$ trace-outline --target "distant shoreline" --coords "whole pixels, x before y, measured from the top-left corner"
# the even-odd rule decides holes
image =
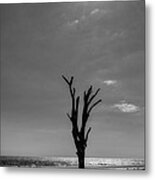
[[[75,157],[50,157],[52,158],[44,157],[31,157],[13,156],[0,156],[0,166],[3,167],[20,167],[39,168],[47,167],[54,168],[77,168],[77,158]],[[145,170],[145,166],[144,159],[132,158],[102,158],[86,157],[85,160],[86,169],[103,169],[110,170],[114,169],[129,170]]]

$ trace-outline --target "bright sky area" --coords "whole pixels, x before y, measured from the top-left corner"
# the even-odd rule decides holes
[[[94,89],[101,88],[98,98],[104,100],[93,111],[88,123],[92,128],[88,141],[88,145],[86,156],[97,157],[144,157],[144,110],[145,106],[144,89],[145,70],[144,51],[144,1],[106,2],[101,2],[59,3],[31,4],[14,4],[0,5],[1,17],[1,151],[2,155],[48,156],[76,156],[74,143],[71,134],[71,124],[65,113],[70,111],[71,106],[68,88],[61,77],[62,73],[68,77],[72,75],[75,77],[74,85],[77,89],[77,93],[82,95],[84,90],[88,88],[91,83],[94,87]]]

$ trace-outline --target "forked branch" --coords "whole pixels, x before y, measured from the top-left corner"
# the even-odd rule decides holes
[[[85,140],[87,143],[89,132],[90,134],[91,128],[91,127],[89,127],[88,131],[87,131]]]
[[[88,113],[89,115],[90,113],[95,106],[101,102],[103,101],[100,99],[96,102],[89,108]]]
[[[82,121],[81,132],[84,134],[85,129],[87,121],[88,121],[88,117],[89,117],[92,110],[96,105],[102,101],[100,98],[97,102],[96,102],[91,105],[92,102],[97,95],[100,90],[101,89],[97,89],[95,93],[93,95],[92,84],[87,91],[84,91],[83,100],[84,100],[83,104],[84,103],[83,107],[82,116]]]
[[[73,76],[69,79],[62,75],[62,77],[68,85],[71,98],[72,102],[72,105],[71,114],[67,113],[68,118],[69,118],[72,123],[72,134],[77,151],[77,155],[79,160],[79,168],[84,168],[84,163],[85,149],[87,146],[88,137],[90,133],[91,129],[91,127],[88,128],[87,133],[86,130],[86,124],[93,108],[102,101],[100,98],[98,101],[94,102],[93,101],[97,95],[100,90],[101,89],[97,89],[93,94],[93,88],[92,84],[88,89],[89,90],[84,91],[83,98],[82,120],[81,126],[79,131],[78,124],[78,117],[80,100],[80,96],[76,96],[76,90],[74,86],[73,88],[73,82],[74,78]]]

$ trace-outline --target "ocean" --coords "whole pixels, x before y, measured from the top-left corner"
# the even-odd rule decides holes
[[[1,156],[0,159],[0,166],[5,167],[10,167],[12,166],[17,167],[21,167],[40,168],[46,167],[63,168],[78,168],[78,165],[77,158],[73,157],[30,157],[12,156]],[[101,169],[110,170],[112,169],[117,170],[121,169],[122,170],[145,170],[145,166],[144,159],[132,158],[99,158],[93,157],[95,158],[90,157],[86,157],[85,160],[85,168],[88,169]]]

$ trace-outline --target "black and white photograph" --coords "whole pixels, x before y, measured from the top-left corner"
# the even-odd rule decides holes
[[[99,170],[128,170],[140,171],[145,170],[146,161],[145,156],[145,128],[146,124],[145,111],[145,68],[146,64],[145,59],[145,0],[128,0],[126,1],[98,1],[56,2],[20,3],[0,4],[0,51],[1,83],[0,90],[1,94],[0,127],[1,136],[0,147],[0,167],[39,168]]]

